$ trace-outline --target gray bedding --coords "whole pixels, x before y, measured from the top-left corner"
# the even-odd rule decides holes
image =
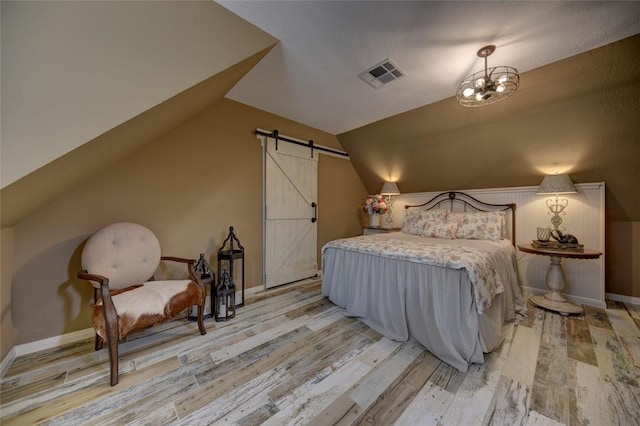
[[[516,318],[517,313],[525,309],[517,279],[515,264],[515,250],[509,241],[435,239],[401,233],[390,233],[358,238],[380,238],[381,244],[389,244],[400,239],[412,244],[442,244],[475,248],[489,254],[491,259],[489,267],[494,270],[502,284],[503,290],[493,297],[480,314],[474,295],[473,285],[465,268],[455,269],[427,262],[397,258],[327,245],[323,249],[323,275],[322,294],[337,305],[345,309],[347,315],[357,317],[372,328],[391,339],[401,341],[416,340],[436,356],[461,371],[467,371],[469,364],[484,362],[484,353],[490,352],[501,343],[503,324]]]

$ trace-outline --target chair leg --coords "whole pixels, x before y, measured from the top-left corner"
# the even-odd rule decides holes
[[[206,334],[206,330],[204,324],[204,305],[202,304],[198,306],[198,325],[201,336]]]
[[[111,386],[115,386],[118,382],[119,365],[118,360],[118,333],[114,326],[110,328],[112,329],[107,331],[108,334],[107,339],[109,355],[110,365],[110,382]]]
[[[106,333],[106,341],[108,346],[110,365],[110,380],[111,386],[115,386],[118,382],[118,353],[119,333],[118,318],[117,313],[109,292],[108,286],[105,283],[102,287],[102,295]]]
[[[94,349],[97,351],[103,348],[103,339],[96,333],[95,332],[95,336]],[[99,298],[99,290],[96,288],[94,288],[94,306],[96,306],[98,302]]]
[[[95,336],[95,340],[94,347],[96,351],[102,349],[103,345],[103,340],[96,332]]]

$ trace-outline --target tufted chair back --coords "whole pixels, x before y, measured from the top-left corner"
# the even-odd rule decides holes
[[[81,259],[82,267],[89,273],[109,277],[109,286],[111,290],[115,290],[146,282],[151,278],[158,267],[161,257],[160,244],[154,234],[147,228],[141,225],[132,223],[116,223],[104,227],[89,238],[83,250]],[[95,288],[99,288],[99,283],[90,281]]]

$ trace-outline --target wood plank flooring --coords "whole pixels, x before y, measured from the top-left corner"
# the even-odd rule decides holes
[[[259,293],[248,299],[234,320],[222,324],[206,319],[207,335],[199,335],[196,324],[182,318],[132,334],[120,347],[120,384],[111,388],[108,383],[108,361],[105,349],[96,353],[90,340],[19,357],[14,361],[0,382],[0,424],[5,425],[75,425],[172,424],[179,425],[234,424],[393,425],[640,425],[640,306],[610,302],[606,310],[587,307],[584,315],[565,317],[528,305],[528,317],[516,324],[505,325],[506,340],[480,364],[473,364],[465,374],[443,363],[415,342],[391,342],[321,297],[319,280]]]

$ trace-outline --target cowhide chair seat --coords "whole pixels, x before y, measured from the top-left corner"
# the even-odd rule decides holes
[[[94,298],[95,302],[92,320],[96,335],[96,350],[100,349],[104,340],[108,344],[111,374],[111,386],[118,383],[118,341],[124,339],[130,331],[155,324],[172,318],[190,306],[198,306],[198,323],[200,334],[206,334],[203,317],[206,292],[203,284],[194,269],[195,259],[186,259],[174,257],[161,257],[160,245],[154,234],[144,226],[131,223],[116,223],[101,229],[88,239],[82,252],[82,266],[84,270],[77,274],[79,278],[88,280],[94,287]],[[155,281],[153,277],[161,260],[178,262],[186,264],[189,274],[189,280],[175,280]]]

